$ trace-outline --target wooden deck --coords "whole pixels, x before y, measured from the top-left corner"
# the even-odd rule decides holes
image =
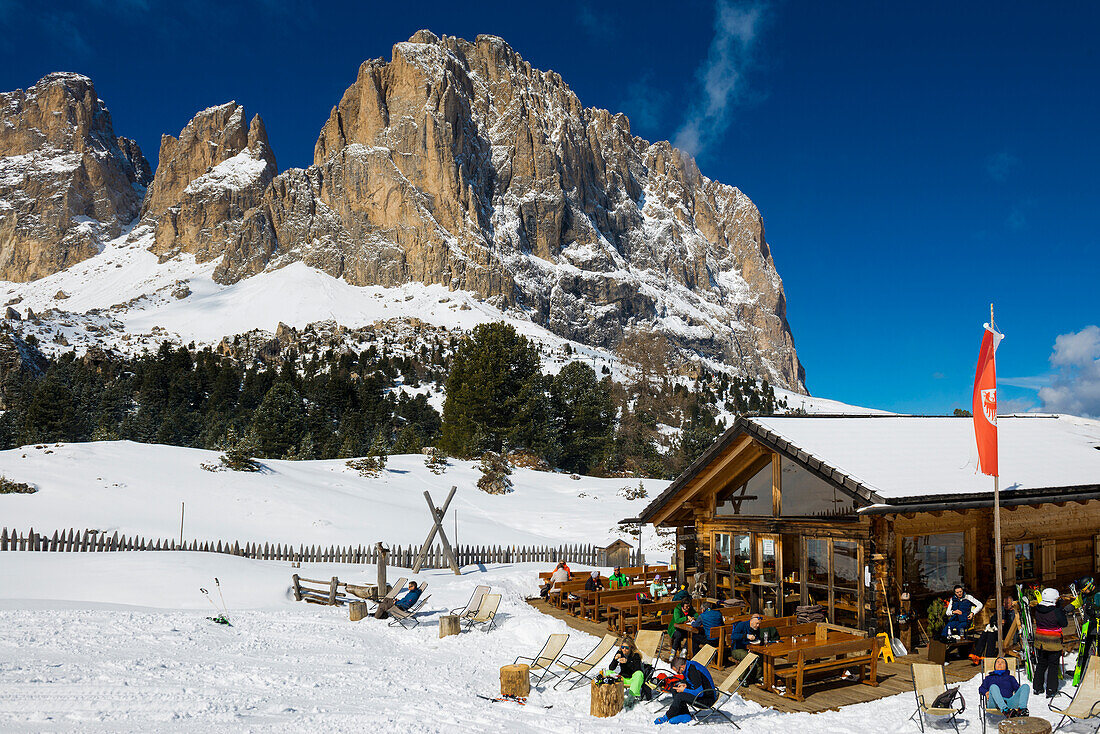
[[[804,712],[815,713],[854,704],[867,702],[899,694],[912,697],[913,693],[910,664],[914,662],[927,662],[923,648],[919,654],[912,654],[890,663],[878,662],[878,687],[873,687],[853,681],[849,682],[833,679],[817,685],[806,684],[805,701],[796,701],[765,691],[754,685],[740,689],[744,698],[783,712]],[[562,620],[572,628],[600,638],[610,631],[605,624],[577,618],[537,598],[527,602],[541,612]],[[978,673],[978,669],[968,660],[951,661],[945,668],[948,685],[968,680]],[[711,672],[717,683],[721,682],[730,669],[716,670],[712,668]]]

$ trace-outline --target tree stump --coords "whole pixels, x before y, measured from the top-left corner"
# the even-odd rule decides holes
[[[525,698],[530,695],[530,667],[526,664],[514,664],[500,667],[501,692],[502,696],[513,696]]]
[[[1022,717],[1018,718],[1005,719],[999,723],[999,732],[1002,734],[1050,734],[1052,728],[1050,722],[1044,719],[1035,717]]]
[[[461,632],[460,625],[460,621],[458,615],[444,615],[439,618],[439,639],[448,636],[457,635]]]
[[[604,718],[614,716],[622,710],[624,701],[624,687],[621,680],[615,682],[598,685],[594,679],[591,683],[591,693],[590,712],[592,716]]]
[[[349,603],[349,617],[350,621],[358,621],[369,616],[366,602],[357,602],[359,601]]]

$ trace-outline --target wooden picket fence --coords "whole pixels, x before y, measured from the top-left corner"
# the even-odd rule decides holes
[[[50,535],[36,532],[32,527],[25,535],[5,527],[0,532],[0,551],[80,552],[157,551],[176,551],[180,550],[231,554],[253,559],[317,563],[324,562],[359,564],[373,564],[378,561],[376,546],[324,546],[271,543],[190,540],[181,544],[177,540],[147,538],[138,536],[120,536],[117,531],[110,535],[93,530],[78,531],[72,528],[66,531],[55,531]],[[592,545],[575,544],[558,546],[536,546],[466,545],[453,548],[459,565],[535,562],[552,563],[560,560],[583,565],[596,565],[599,548]],[[421,550],[421,546],[390,546],[388,565],[410,568]],[[424,568],[447,568],[441,546],[435,545],[429,550]],[[635,548],[631,553],[631,565],[640,565],[641,561]]]

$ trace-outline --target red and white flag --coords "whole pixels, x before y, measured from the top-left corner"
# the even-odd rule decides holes
[[[973,419],[979,459],[979,466],[982,473],[993,476],[998,476],[998,448],[996,418],[997,408],[995,352],[1003,336],[989,324],[984,324],[985,331],[981,345],[973,392]]]

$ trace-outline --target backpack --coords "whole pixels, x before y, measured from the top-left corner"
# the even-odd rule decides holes
[[[677,684],[686,683],[685,675],[679,674],[668,675],[664,673],[661,673],[656,676],[655,684],[657,688],[665,692],[674,692],[674,688]]]
[[[959,693],[959,687],[956,686],[951,688],[947,688],[944,692],[938,695],[932,704],[932,708],[953,708],[952,703],[957,697],[960,702],[960,714],[965,710],[965,701]]]

